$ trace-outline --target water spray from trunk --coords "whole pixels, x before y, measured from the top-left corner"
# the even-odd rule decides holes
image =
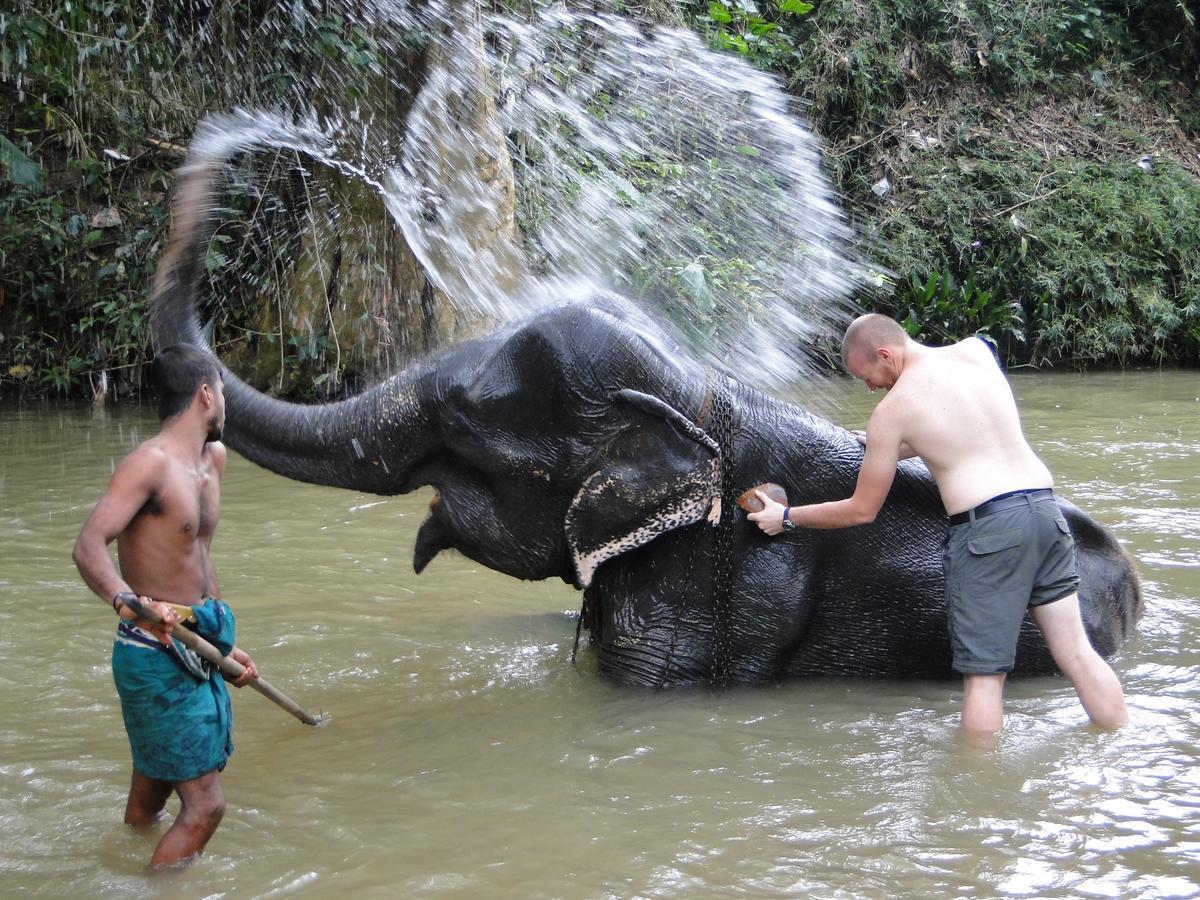
[[[850,296],[868,281],[852,250],[852,237],[821,172],[819,147],[777,80],[681,31],[649,27],[615,14],[538,6],[525,15],[484,12],[473,2],[437,2],[417,7],[397,3],[349,4],[339,10],[368,29],[426,40],[422,76],[414,87],[377,64],[371,71],[391,89],[365,93],[340,110],[323,94],[302,113],[244,112],[208,119],[192,143],[193,159],[228,160],[228,188],[237,198],[214,233],[205,264],[214,279],[241,280],[265,297],[273,290],[282,349],[285,295],[312,294],[322,301],[295,323],[313,335],[310,354],[337,340],[344,319],[380,328],[384,345],[420,312],[425,345],[491,327],[599,288],[617,290],[674,325],[685,344],[706,362],[768,387],[791,381],[813,361],[823,340],[837,340],[850,314]],[[387,307],[398,274],[377,262],[388,233],[401,235],[425,279],[419,309]],[[404,119],[388,117],[388,97],[409,91]],[[327,175],[375,198],[374,210],[334,184]]]

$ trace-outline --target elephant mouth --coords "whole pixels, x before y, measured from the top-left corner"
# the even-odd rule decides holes
[[[442,550],[454,550],[488,568],[524,580],[538,580],[549,577],[568,577],[565,573],[566,559],[561,541],[546,535],[554,530],[546,524],[554,519],[554,514],[521,518],[504,517],[498,511],[506,507],[489,490],[456,484],[449,489],[435,488],[427,516],[418,530],[413,557],[414,570],[419,575]]]
[[[415,574],[421,574],[431,561],[443,550],[454,548],[452,534],[444,521],[444,516],[437,515],[441,509],[442,493],[435,487],[429,506],[429,513],[419,528],[414,551],[413,563]]]

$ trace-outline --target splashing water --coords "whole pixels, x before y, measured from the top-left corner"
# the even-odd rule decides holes
[[[376,253],[382,228],[398,229],[438,294],[437,301],[479,325],[494,325],[599,288],[616,290],[674,324],[681,340],[706,361],[765,387],[787,383],[813,362],[821,339],[836,340],[850,315],[850,293],[866,284],[865,269],[852,255],[850,233],[821,173],[818,143],[794,113],[778,82],[730,55],[711,51],[689,32],[643,25],[611,13],[577,13],[560,7],[536,8],[527,16],[481,12],[473,3],[435,3],[419,8],[388,4],[356,9],[364,26],[383,33],[394,27],[426,35],[423,78],[415,91],[400,79],[384,75],[392,90],[408,92],[403,120],[369,91],[335,114],[309,109],[302,117],[251,111],[209,118],[196,132],[191,156],[242,160],[231,182],[254,199],[254,214],[264,218],[271,210],[272,178],[317,164],[377,195],[391,222],[372,221],[369,210],[326,187],[306,197],[311,241],[267,228],[259,247],[272,247],[277,269],[283,256],[323,255],[315,207],[342,232],[360,230],[359,255]],[[221,260],[250,278],[245,256],[226,253]],[[329,272],[309,261],[320,285],[329,284]],[[293,152],[290,166],[278,166],[280,149]]]

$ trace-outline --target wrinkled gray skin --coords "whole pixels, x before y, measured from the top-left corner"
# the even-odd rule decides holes
[[[441,550],[453,549],[488,567],[521,579],[559,578],[587,590],[586,623],[603,672],[619,682],[654,686],[710,680],[725,660],[732,682],[761,682],[798,675],[933,677],[952,675],[943,590],[942,545],[947,526],[935,485],[919,461],[905,462],[875,523],[836,531],[797,530],[770,539],[737,511],[734,517],[732,602],[725,626],[714,612],[712,551],[717,530],[706,519],[720,490],[718,442],[698,422],[711,390],[708,373],[631,303],[601,293],[591,299],[545,312],[484,338],[449,348],[349,400],[317,406],[290,405],[260,394],[226,371],[227,443],[257,464],[294,479],[391,496],[432,484],[437,493],[415,543],[414,566],[419,574]],[[726,382],[732,402],[734,492],[769,479],[781,483],[793,504],[842,498],[852,493],[863,451],[849,431],[739,383]],[[1131,635],[1143,606],[1132,562],[1109,533],[1075,506],[1059,501],[1076,540],[1081,603],[1089,638],[1108,656]],[[181,182],[173,240],[160,265],[153,311],[157,346],[184,340],[204,344],[193,308],[208,231],[206,169],[196,166]],[[1027,623],[1019,643],[1017,672],[1052,672],[1055,668],[1035,629]]]

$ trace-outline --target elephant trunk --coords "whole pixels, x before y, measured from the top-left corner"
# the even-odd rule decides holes
[[[229,445],[260,466],[295,480],[379,494],[397,494],[413,488],[408,479],[416,463],[426,455],[426,416],[415,390],[415,381],[404,372],[361,395],[335,403],[308,405],[283,402],[259,393],[223,368],[227,415],[224,437]]]
[[[407,479],[415,464],[429,452],[428,404],[422,399],[436,396],[431,367],[413,367],[386,380],[363,394],[340,402],[312,405],[294,404],[271,398],[252,388],[221,365],[227,415],[224,439],[229,445],[259,465],[284,476],[309,482],[381,494],[396,494],[412,488]],[[151,306],[152,335],[156,351],[179,342],[190,342],[213,352],[195,309],[204,274],[203,258],[214,226],[214,186],[223,160],[207,156],[181,167],[174,203],[170,242],[160,259],[155,276]]]

